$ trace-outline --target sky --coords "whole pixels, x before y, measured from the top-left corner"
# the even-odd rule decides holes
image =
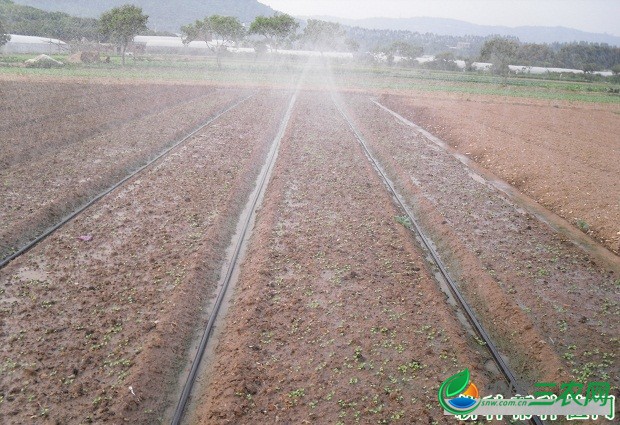
[[[532,25],[537,26],[562,26],[590,32],[604,32],[620,36],[620,0],[258,0],[277,10],[297,16],[309,16],[324,15],[356,19],[375,17],[405,18],[410,17],[436,17],[457,19],[481,25],[498,25],[511,27]]]

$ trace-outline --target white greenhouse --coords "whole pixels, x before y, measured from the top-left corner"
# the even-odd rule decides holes
[[[203,53],[209,50],[206,41],[193,41],[185,45],[183,42],[181,37],[163,36],[136,36],[133,41],[136,46],[143,46],[145,53],[173,53],[182,54]]]
[[[68,51],[68,45],[64,42],[57,39],[32,36],[17,35],[11,34],[10,39],[4,46],[0,47],[0,52],[4,54],[37,53],[52,54],[64,52]]]

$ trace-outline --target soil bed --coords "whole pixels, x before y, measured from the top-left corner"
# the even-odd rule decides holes
[[[0,348],[0,420],[3,424],[42,423],[157,423],[166,407],[176,401],[169,398],[176,387],[179,372],[195,329],[202,326],[203,308],[217,281],[225,249],[234,230],[236,219],[250,191],[283,112],[289,93],[264,91],[224,116],[181,148],[174,151],[155,166],[112,193],[24,256],[12,262],[0,272]]]
[[[537,201],[544,206],[586,232],[616,254],[620,252],[620,150],[620,111],[617,105],[596,105],[575,103],[531,101],[526,99],[510,100],[491,97],[471,96],[458,98],[438,95],[432,96],[403,96],[390,95],[380,98],[384,104],[442,139],[462,153],[467,155]]]
[[[227,90],[201,87],[166,85],[152,85],[72,84],[68,83],[50,84],[3,82],[8,88],[2,92],[7,104],[0,106],[14,112],[0,129],[2,148],[0,179],[4,189],[0,195],[0,258],[5,257],[95,195],[115,183],[208,118],[248,92],[234,89]],[[60,112],[55,111],[55,104],[59,105]]]
[[[448,423],[436,400],[440,382],[468,366],[483,389],[495,378],[484,369],[486,352],[463,329],[425,265],[423,254],[417,249],[411,232],[395,220],[399,213],[326,92],[305,92],[300,95],[257,221],[221,338],[204,383],[205,392],[195,397],[193,415],[187,418],[188,423],[305,423],[312,420],[324,423],[376,423],[421,421]]]
[[[224,71],[218,74],[229,85],[91,82],[66,79],[40,81],[18,78],[2,81],[0,139],[0,258],[135,168],[205,120],[255,90],[259,93],[241,104],[0,271],[0,423],[158,423],[177,401],[176,396],[195,336],[202,331],[235,226],[288,105],[291,91],[261,88],[262,80],[242,81],[255,88],[239,88]],[[508,393],[486,350],[459,320],[458,313],[438,286],[415,237],[332,101],[333,80],[317,60],[295,105],[225,319],[218,323],[219,338],[186,418],[189,423],[454,423],[437,403],[437,388],[446,378],[468,367],[482,394]],[[620,277],[557,231],[552,230],[443,149],[371,102],[375,99],[440,136],[456,148],[618,253],[620,179],[616,105],[586,105],[561,102],[442,93],[405,96],[388,92],[371,97],[361,90],[335,95],[417,217],[474,310],[523,385],[536,382],[609,381],[618,397],[620,337]],[[298,77],[297,70],[282,73],[281,88]]]
[[[558,380],[573,377],[581,381],[603,380],[619,386],[619,366],[615,357],[620,348],[617,324],[620,313],[620,292],[615,274],[597,264],[582,250],[530,215],[448,153],[375,105],[368,96],[353,95],[347,97],[355,121],[379,158],[438,247],[440,253],[459,282],[467,298],[516,371],[531,382],[540,381],[542,376],[555,374]]]

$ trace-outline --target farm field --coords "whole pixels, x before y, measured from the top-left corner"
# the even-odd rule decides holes
[[[197,126],[208,117],[250,92],[240,90],[172,84],[143,84],[135,85],[104,83],[40,82],[2,81],[2,96],[0,104],[4,119],[0,128],[1,151],[0,156],[0,179],[3,189],[0,196],[0,259],[5,257],[77,207],[139,166]]]
[[[505,88],[476,76],[406,73],[296,61],[286,64],[225,61],[223,71],[194,61],[160,64],[141,64],[123,69],[12,70],[0,75],[0,109],[8,118],[0,125],[2,193],[0,229],[4,256],[217,114],[226,112],[0,271],[0,423],[169,423],[199,337],[210,315],[247,204],[277,139],[280,147],[261,202],[250,209],[253,218],[226,306],[216,327],[183,423],[453,423],[437,403],[437,388],[447,378],[468,367],[483,395],[508,389],[488,351],[438,277],[439,272],[358,142],[360,137],[432,243],[461,292],[524,388],[531,393],[534,382],[608,381],[619,396],[620,261],[617,256],[618,192],[618,102],[597,83],[568,97],[565,83],[508,87],[512,95],[499,96]],[[498,189],[489,178],[497,176],[567,223],[568,231],[559,231],[518,199]],[[422,126],[446,142],[446,150],[406,121]],[[475,169],[459,161],[459,153],[477,163]],[[598,249],[583,248],[583,239]]]
[[[618,346],[609,338],[616,333],[613,316],[617,314],[617,262],[594,261],[592,256],[575,246],[566,235],[555,231],[487,182],[479,175],[430,141],[396,119],[390,119],[386,112],[365,96],[352,96],[347,99],[353,116],[372,149],[402,192],[424,227],[430,233],[454,274],[458,276],[461,287],[487,328],[493,329],[499,345],[512,352],[512,364],[522,374],[536,380],[541,367],[530,369],[532,360],[539,366],[549,362],[549,347],[561,357],[571,350],[580,350],[576,341],[587,340],[586,357],[602,366]],[[569,363],[572,373],[579,375],[583,366],[573,360],[583,358],[576,354]],[[610,374],[603,367],[591,374]],[[554,341],[547,346],[546,337]]]
[[[3,423],[28,423],[31,417],[63,423],[114,422],[122,418],[133,418],[131,422],[152,423],[175,383],[179,357],[185,351],[188,338],[201,315],[202,303],[209,297],[237,216],[275,130],[286,94],[262,92],[223,117],[187,144],[109,196],[41,244],[3,269],[0,279],[2,287],[2,374],[0,415]],[[136,398],[128,391],[128,385],[135,387]]]
[[[519,99],[510,102],[492,96],[459,98],[451,96],[402,96],[387,94],[380,101],[439,137],[463,154],[468,156],[544,206],[589,234],[617,255],[620,251],[620,168],[620,139],[616,135],[620,127],[620,109],[617,105],[549,103]]]
[[[272,182],[261,210],[233,305],[228,313],[230,318],[215,356],[206,393],[196,401],[196,414],[188,423],[251,423],[268,422],[299,423],[316,420],[328,423],[361,421],[367,423],[400,418],[440,418],[426,406],[433,404],[438,384],[450,375],[450,370],[475,361],[479,374],[484,373],[484,361],[473,360],[483,354],[471,336],[458,333],[461,326],[445,302],[408,230],[393,219],[399,214],[335,106],[328,92],[306,91],[300,95],[282,146]]]

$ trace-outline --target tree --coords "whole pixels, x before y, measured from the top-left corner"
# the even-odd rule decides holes
[[[5,29],[2,20],[0,20],[0,46],[2,46],[5,44],[9,41],[10,41],[10,36]]]
[[[516,40],[500,37],[495,37],[485,42],[481,50],[480,57],[482,61],[487,61],[492,63],[492,72],[505,76],[506,78],[510,71],[509,67],[510,62],[514,60],[519,49],[520,44]]]
[[[458,71],[460,70],[458,66],[455,61],[455,57],[453,53],[449,51],[436,54],[434,60],[428,62],[424,64],[426,68],[442,70],[451,71]]]
[[[348,51],[352,52],[354,53],[359,51],[360,47],[360,43],[354,39],[348,37],[345,41],[345,45]]]
[[[587,74],[592,74],[596,71],[598,70],[598,66],[594,63],[585,63],[584,65],[583,63],[582,70]]]
[[[273,50],[277,51],[279,46],[287,40],[294,37],[299,26],[293,17],[287,14],[275,14],[273,17],[257,16],[250,26],[249,33],[252,34],[263,35]]]
[[[413,60],[417,57],[423,54],[424,50],[422,47],[414,45],[410,43],[399,41],[393,43],[390,47],[390,49],[395,56],[399,56],[404,58],[407,60]]]
[[[620,75],[620,63],[615,65],[614,65],[611,70],[614,75]]]
[[[242,39],[245,35],[245,29],[238,19],[239,18],[219,15],[211,15],[202,20],[198,20],[193,24],[186,25],[181,28],[183,35],[183,43],[187,44],[192,41],[196,40],[205,41],[208,47],[216,56],[217,64],[221,69],[221,55],[230,46]]]
[[[0,15],[5,25],[5,30],[14,34],[18,34],[51,38],[56,38],[68,42],[85,38],[89,40],[98,40],[100,35],[98,25],[98,20],[91,18],[82,18],[74,17],[64,13],[56,12],[48,12],[32,7],[15,4],[8,0],[0,0]]]
[[[515,57],[515,65],[538,66],[544,66],[548,67],[553,65],[555,54],[547,44],[526,43],[519,46],[518,50]]]
[[[406,61],[406,62],[411,63],[417,57],[421,55],[424,51],[423,47],[418,46],[402,41],[397,41],[379,50],[385,57],[388,65],[392,65],[395,61],[395,57],[398,56]]]
[[[344,41],[345,33],[340,24],[321,20],[309,19],[306,27],[301,38],[314,49],[318,50],[322,53],[327,50],[336,48]]]
[[[141,8],[131,5],[125,5],[120,7],[114,8],[101,15],[99,22],[101,34],[107,37],[121,48],[123,66],[125,64],[125,52],[128,45],[138,33],[147,30],[147,26],[148,16],[143,14]]]

